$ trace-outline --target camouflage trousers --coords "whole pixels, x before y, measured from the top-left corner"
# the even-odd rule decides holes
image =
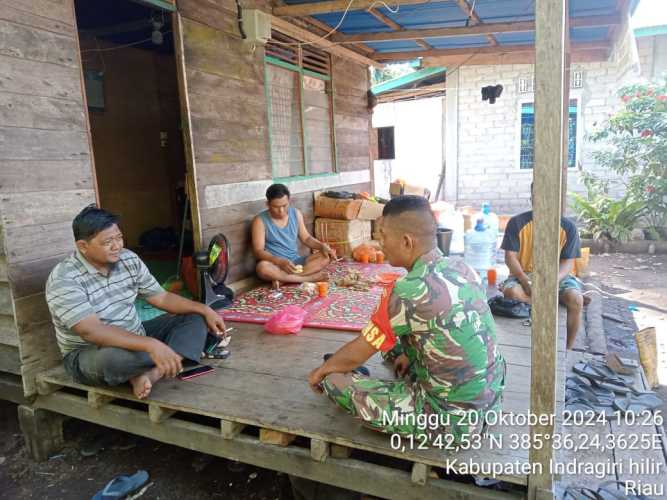
[[[346,374],[333,374],[326,377],[321,384],[326,395],[337,405],[355,417],[361,419],[364,425],[378,431],[406,435],[433,434],[432,424],[434,420],[441,423],[437,427],[437,434],[452,434],[456,442],[460,441],[462,435],[479,433],[482,429],[483,417],[474,420],[479,425],[468,425],[471,419],[462,417],[465,412],[439,413],[436,419],[426,418],[429,411],[425,409],[424,399],[418,392],[416,385],[406,380],[380,380],[352,373]],[[392,418],[392,415],[401,415],[400,419]],[[429,421],[425,428],[424,421]]]

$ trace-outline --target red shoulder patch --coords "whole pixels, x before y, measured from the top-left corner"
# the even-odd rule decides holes
[[[385,287],[379,304],[376,310],[371,317],[370,321],[366,327],[362,330],[362,334],[367,342],[376,349],[383,352],[389,352],[396,344],[397,339],[391,327],[391,323],[389,313],[389,301],[393,288],[393,283]]]

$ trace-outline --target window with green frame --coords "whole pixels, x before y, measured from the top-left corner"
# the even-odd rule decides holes
[[[534,104],[531,102],[521,104],[521,134],[520,169],[532,169],[534,164]],[[568,118],[568,167],[573,169],[576,165],[577,149],[577,100],[573,99],[569,101]]]
[[[333,105],[331,79],[331,66],[329,54],[309,46],[297,45],[295,40],[273,31],[272,38],[266,46],[265,67],[266,92],[270,133],[271,158],[274,178],[320,175],[335,172],[335,152],[333,126]]]

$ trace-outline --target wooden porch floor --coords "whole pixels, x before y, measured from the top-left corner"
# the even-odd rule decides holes
[[[528,427],[494,426],[488,430],[494,436],[502,436],[504,447],[491,449],[486,442],[482,449],[455,452],[437,449],[400,451],[392,449],[389,436],[366,429],[360,423],[337,408],[325,396],[313,394],[306,381],[308,373],[320,363],[324,353],[333,352],[357,334],[346,332],[317,329],[305,329],[295,336],[276,336],[265,334],[260,325],[228,323],[235,328],[230,348],[232,355],[225,361],[208,360],[218,368],[214,373],[186,381],[170,380],[159,382],[146,402],[164,409],[211,417],[289,433],[423,464],[446,467],[448,458],[457,458],[459,463],[504,464],[515,470],[528,462],[528,450],[510,450],[511,435],[528,433]],[[507,382],[503,405],[503,412],[527,414],[529,405],[530,375],[530,328],[521,325],[521,321],[497,318],[499,345],[508,363]],[[109,388],[91,388],[74,383],[61,366],[41,376],[42,384],[71,387],[118,399],[135,400],[127,387]],[[367,364],[374,377],[393,378],[390,368],[376,354]],[[512,483],[523,485],[527,484],[527,475],[522,473],[503,473],[499,478]],[[563,386],[564,350],[559,350],[559,387]],[[564,332],[561,333],[560,345],[564,345]],[[562,392],[557,399],[562,408]]]

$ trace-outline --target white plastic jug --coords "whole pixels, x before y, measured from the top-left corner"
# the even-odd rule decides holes
[[[492,247],[493,261],[495,264],[496,258],[496,254],[498,247],[499,223],[499,219],[497,215],[491,211],[489,202],[483,202],[481,212],[476,213],[474,220],[482,218],[488,230],[493,237],[489,237]]]
[[[485,277],[488,269],[492,267],[494,263],[493,258],[495,251],[491,249],[495,249],[495,237],[486,226],[483,218],[478,218],[474,228],[466,233],[464,239],[465,243],[464,260],[467,264],[478,272],[481,277]]]

